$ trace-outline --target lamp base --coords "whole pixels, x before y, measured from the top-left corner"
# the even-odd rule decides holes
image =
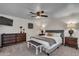
[[[72,34],[75,32],[72,30],[73,29],[69,30],[70,37],[72,37]]]

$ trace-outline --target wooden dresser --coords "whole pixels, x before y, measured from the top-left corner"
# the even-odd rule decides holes
[[[69,46],[77,49],[78,47],[77,40],[79,39],[75,37],[65,37],[65,46]]]
[[[16,36],[17,40],[16,38],[17,41],[15,42],[19,42],[26,41],[26,33],[20,33],[22,34],[17,34],[17,38]]]
[[[25,41],[26,41],[26,33],[14,33],[10,34],[2,34],[1,37],[1,45],[2,47],[14,44],[19,43]]]

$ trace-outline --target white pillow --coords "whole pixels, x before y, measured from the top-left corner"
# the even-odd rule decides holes
[[[53,37],[60,37],[61,35],[61,33],[53,33]]]
[[[52,33],[51,36],[50,35],[46,35],[49,33],[45,33],[45,36],[53,37],[60,37],[61,35],[61,33]]]

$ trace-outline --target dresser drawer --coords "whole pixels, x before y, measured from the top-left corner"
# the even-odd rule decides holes
[[[67,39],[65,39],[65,42],[77,43],[77,40]]]
[[[65,37],[65,44],[66,46],[70,46],[76,48],[78,48],[77,42],[77,38]]]

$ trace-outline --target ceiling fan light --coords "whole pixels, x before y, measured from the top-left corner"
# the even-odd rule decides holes
[[[40,19],[40,16],[36,16],[36,19]]]

